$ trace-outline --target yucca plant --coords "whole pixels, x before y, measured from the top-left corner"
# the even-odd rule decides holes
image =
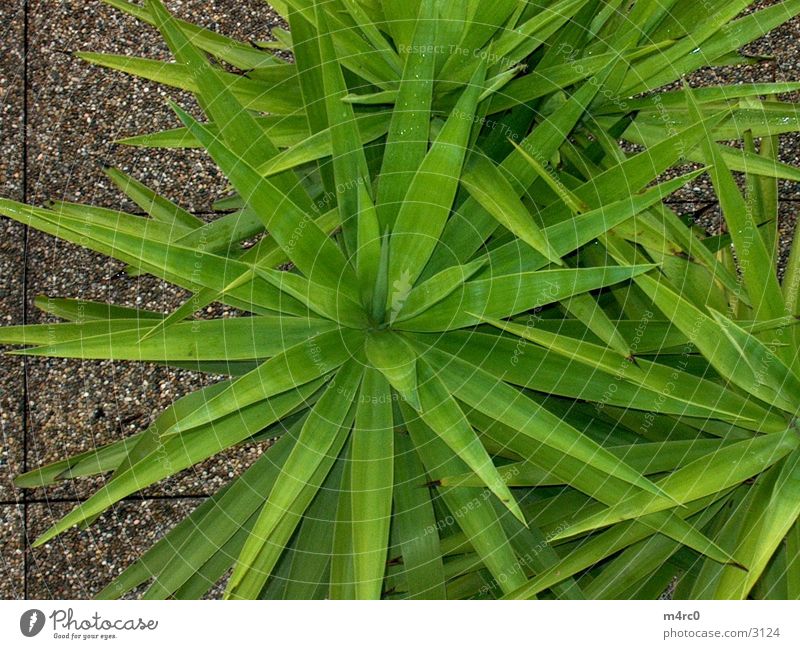
[[[204,121],[173,104],[182,127],[125,140],[134,147],[202,147],[226,175],[232,188],[207,224],[115,168],[107,173],[147,216],[56,201],[46,209],[1,200],[0,213],[37,229],[91,248],[191,291],[193,297],[170,315],[48,296],[37,303],[65,323],[0,328],[0,343],[26,345],[23,355],[153,361],[229,377],[178,400],[139,434],[21,475],[21,488],[110,472],[104,486],[35,541],[40,545],[72,526],[86,524],[123,498],[239,443],[273,439],[264,456],[196,509],[98,595],[117,598],[147,583],[146,597],[197,598],[225,579],[230,598],[655,598],[672,585],[685,597],[800,597],[800,334],[797,329],[800,244],[795,244],[781,285],[778,272],[778,179],[798,181],[800,171],[777,160],[777,136],[800,129],[796,106],[776,97],[800,89],[800,83],[762,83],[655,91],[706,65],[749,64],[739,49],[800,12],[799,0],[744,14],[752,3],[735,0],[496,0],[489,2],[337,0],[272,2],[291,28],[265,43],[242,43],[172,17],[159,0],[106,2],[160,29],[176,60],[170,63],[93,52],[81,58],[195,93]],[[663,201],[703,172],[710,175],[728,230],[711,237]],[[242,310],[243,317],[202,320],[193,315],[215,301]]]

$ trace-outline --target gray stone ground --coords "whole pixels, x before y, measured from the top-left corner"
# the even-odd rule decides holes
[[[0,543],[0,598],[89,598],[200,501],[250,464],[261,452],[256,446],[228,453],[145,491],[143,497],[122,503],[85,533],[73,532],[33,552],[28,543],[90,493],[99,481],[70,481],[52,489],[20,492],[10,482],[17,473],[137,432],[174,399],[202,385],[200,375],[140,364],[34,359],[25,364],[18,358],[0,356]],[[224,188],[224,179],[203,155],[144,152],[115,146],[113,140],[161,125],[175,125],[166,101],[167,95],[188,103],[190,99],[152,84],[87,65],[69,54],[79,49],[161,57],[168,55],[157,33],[95,0],[30,0],[26,14],[23,0],[0,2],[0,195],[39,204],[53,198],[119,207],[121,196],[101,172],[101,163],[108,161],[138,177],[202,217]],[[184,296],[181,291],[151,278],[123,279],[121,265],[82,249],[1,219],[0,224],[0,314],[3,324],[46,321],[33,304],[35,295],[74,296],[160,310],[174,308]],[[185,0],[166,3],[180,16],[242,38],[265,39],[274,20],[261,0]],[[121,203],[124,209],[136,211],[130,203]]]
[[[71,532],[34,551],[28,543],[98,485],[90,481],[69,482],[52,489],[23,493],[13,488],[11,477],[24,470],[135,432],[175,398],[201,385],[198,375],[139,364],[32,359],[26,363],[15,357],[0,355],[0,598],[88,598],[208,494],[257,458],[260,448],[246,448],[206,463],[117,506],[86,532]],[[157,34],[95,0],[29,0],[2,0],[0,14],[0,195],[37,203],[53,198],[119,207],[120,196],[101,173],[100,162],[110,161],[202,216],[225,185],[215,168],[200,153],[158,153],[114,147],[114,139],[175,123],[164,100],[169,93],[156,85],[87,65],[69,55],[74,50],[108,51],[146,56],[167,56]],[[119,264],[0,219],[0,324],[44,321],[33,305],[35,295],[74,296],[163,310],[180,303],[181,292],[151,278],[124,279]],[[274,21],[261,0],[174,0],[167,3],[178,14],[239,37],[265,39]],[[698,72],[692,82],[710,84],[725,81],[800,79],[800,22],[794,21],[748,49],[775,58],[750,70],[732,69]],[[714,197],[703,180],[673,198],[681,213],[715,212]],[[797,185],[781,184],[784,241],[790,241],[800,194]],[[783,160],[800,164],[797,138],[784,138]]]

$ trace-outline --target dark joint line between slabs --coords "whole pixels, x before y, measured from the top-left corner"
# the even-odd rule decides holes
[[[30,11],[29,0],[23,0],[23,28],[22,93],[22,199],[24,203],[28,202],[28,161],[29,81],[29,17]],[[29,415],[28,396],[28,358],[23,356],[22,415],[23,445],[23,473],[28,470]],[[29,581],[30,553],[28,549],[28,506],[29,502],[27,491],[22,492],[22,532],[24,545],[23,560],[23,599],[29,599]],[[23,229],[22,303],[22,313],[23,325],[28,323],[28,263],[29,229],[26,224]]]

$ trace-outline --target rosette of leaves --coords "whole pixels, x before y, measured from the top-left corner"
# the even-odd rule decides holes
[[[169,63],[108,54],[79,54],[86,60],[195,93],[203,118],[173,104],[180,127],[126,139],[130,146],[203,148],[231,182],[216,218],[205,223],[128,175],[110,168],[108,174],[145,215],[58,202],[42,208],[1,200],[2,215],[126,262],[131,274],[148,273],[192,292],[185,305],[167,314],[52,297],[37,302],[64,323],[2,328],[0,342],[27,346],[16,353],[86,359],[147,360],[228,377],[178,400],[139,434],[19,476],[21,488],[107,473],[105,485],[35,541],[42,545],[71,526],[87,524],[123,498],[231,447],[255,440],[275,440],[253,465],[198,507],[99,594],[115,598],[146,584],[145,597],[199,598],[224,579],[230,598],[656,597],[675,580],[682,597],[800,597],[800,435],[796,418],[800,388],[797,329],[800,247],[795,245],[782,282],[777,271],[777,182],[799,180],[800,171],[777,160],[777,137],[799,129],[796,106],[779,98],[800,84],[770,83],[652,92],[703,66],[751,63],[739,49],[800,12],[800,2],[790,0],[747,14],[748,2],[725,0],[479,2],[342,0],[274,2],[290,27],[265,43],[242,43],[172,17],[160,2],[106,1],[160,30],[175,58]],[[728,232],[710,237],[663,201],[701,173],[711,176]],[[238,308],[243,317],[199,321],[193,314],[216,301]],[[700,167],[679,176],[688,161]]]

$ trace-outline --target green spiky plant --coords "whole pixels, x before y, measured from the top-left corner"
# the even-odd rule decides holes
[[[233,186],[216,219],[206,224],[117,169],[107,173],[147,216],[58,202],[45,209],[1,200],[0,214],[126,262],[131,274],[148,273],[191,291],[193,297],[171,314],[45,297],[37,304],[65,323],[2,328],[0,342],[27,345],[24,354],[89,359],[148,360],[230,377],[178,400],[142,433],[19,476],[21,488],[110,472],[106,485],[36,540],[39,546],[72,526],[88,523],[119,500],[220,452],[248,441],[277,439],[249,469],[198,507],[98,595],[115,598],[148,583],[147,597],[199,598],[226,577],[230,598],[654,598],[677,579],[676,594],[689,598],[800,597],[800,365],[797,315],[800,245],[795,243],[782,285],[777,271],[777,181],[800,179],[800,171],[777,160],[777,136],[800,129],[796,106],[775,97],[800,89],[797,83],[746,84],[651,93],[704,65],[750,64],[738,50],[800,12],[800,1],[791,0],[742,16],[751,2],[724,0],[591,0],[460,2],[437,0],[292,0],[272,3],[291,27],[267,43],[241,43],[170,16],[160,2],[105,1],[158,28],[174,53],[174,64],[106,54],[79,54],[86,60],[193,92],[207,120],[172,105],[183,127],[127,139],[129,146],[204,148]],[[671,209],[663,200],[701,173],[709,173],[728,231],[711,237]],[[193,314],[215,301],[243,310],[245,317],[198,321]],[[675,170],[688,161],[702,167],[676,178]]]

